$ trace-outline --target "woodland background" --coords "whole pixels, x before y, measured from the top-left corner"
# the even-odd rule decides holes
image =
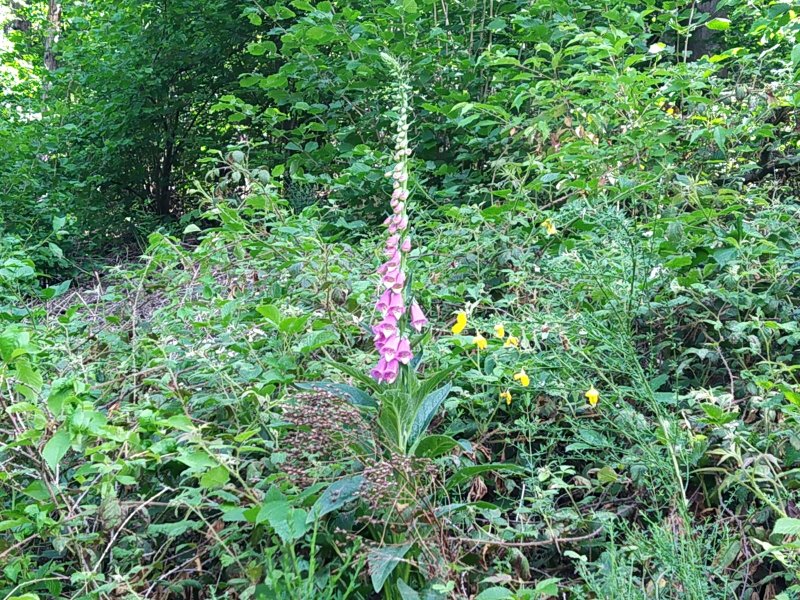
[[[800,6],[794,2],[581,0],[278,0],[8,0],[0,15],[0,597],[27,600],[43,598],[696,598],[797,599],[800,462],[800,306]],[[432,321],[421,373],[446,372],[450,386],[431,416],[429,445],[405,457],[386,449],[370,415],[349,405],[370,390],[370,319],[392,148],[391,80],[382,51],[407,64],[413,95],[412,286]],[[297,384],[323,381],[345,401],[298,389]],[[454,336],[449,328],[456,310],[469,312],[468,330]],[[490,335],[498,323],[521,342],[513,348]],[[472,336],[481,330],[491,342],[479,353]],[[601,394],[596,407],[583,396],[592,386]],[[512,377],[522,369],[531,377],[526,387]]]

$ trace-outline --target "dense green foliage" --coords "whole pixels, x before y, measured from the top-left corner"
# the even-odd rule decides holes
[[[36,0],[0,8],[0,86],[0,547],[1,598],[327,598],[331,599],[728,598],[788,600],[800,596],[800,324],[800,7],[787,2],[697,2],[528,0],[163,1],[105,0],[46,2]],[[413,339],[419,351],[402,389],[375,383],[368,374],[376,359],[370,328],[389,196],[396,108],[389,92],[395,81],[382,52],[407,65],[412,93],[409,288],[427,313],[432,328]],[[43,62],[52,37],[55,69]]]

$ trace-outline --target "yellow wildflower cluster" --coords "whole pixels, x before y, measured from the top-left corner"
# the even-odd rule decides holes
[[[518,348],[520,341],[518,337],[506,334],[504,323],[496,323],[493,328],[495,337],[504,341],[503,348]],[[451,329],[453,335],[459,335],[464,331],[468,323],[467,312],[459,311],[456,315],[456,320]],[[477,329],[472,339],[472,343],[481,351],[488,349],[488,339]],[[528,387],[531,379],[522,367],[518,372],[513,375],[513,380],[523,387]],[[595,407],[599,401],[599,392],[592,386],[584,394],[590,406]],[[508,406],[512,403],[512,396],[510,389],[506,389],[499,394],[500,399],[505,401]],[[546,221],[543,225],[547,224],[548,234],[556,233],[555,229],[550,222]],[[554,229],[550,233],[550,227]]]

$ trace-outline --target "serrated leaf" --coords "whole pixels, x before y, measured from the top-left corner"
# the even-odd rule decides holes
[[[324,330],[313,331],[304,338],[299,349],[302,354],[308,354],[322,347],[338,341],[338,335],[333,331],[329,329],[322,329]]]
[[[204,526],[204,522],[200,521],[182,520],[182,521],[167,523],[158,523],[150,524],[147,528],[147,533],[154,535],[165,535],[169,537],[177,537],[182,535],[191,530],[192,531],[200,529]]]
[[[264,317],[267,322],[275,328],[279,328],[282,320],[280,311],[275,305],[261,305],[256,307],[256,311]]]

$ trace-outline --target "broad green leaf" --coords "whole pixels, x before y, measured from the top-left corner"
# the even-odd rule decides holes
[[[448,383],[427,395],[423,400],[416,413],[411,429],[409,443],[413,444],[420,435],[426,431],[432,420],[442,403],[447,398],[452,384]]]
[[[205,489],[214,489],[222,487],[230,480],[230,472],[225,467],[220,465],[206,471],[200,478],[200,486]]]
[[[308,515],[307,522],[311,522],[324,516],[335,510],[340,508],[357,497],[357,495],[363,484],[363,475],[355,475],[336,481],[330,485],[317,500],[311,509]]]
[[[800,519],[783,517],[777,520],[772,533],[774,534],[789,535],[800,535]]]
[[[23,384],[35,392],[40,392],[43,385],[43,378],[39,371],[35,369],[27,358],[18,358],[15,364],[16,377],[19,383]]]
[[[505,588],[499,587],[492,587],[483,591],[476,596],[475,600],[502,600],[514,598],[514,594]]]
[[[302,354],[308,354],[322,347],[336,342],[339,338],[335,331],[328,329],[321,329],[323,330],[314,331],[307,335],[302,341],[299,349]]]
[[[713,137],[717,145],[723,153],[726,151],[726,142],[728,134],[728,131],[724,128],[720,126],[716,126],[713,131]]]
[[[283,333],[290,335],[301,333],[305,328],[309,316],[305,316],[301,317],[289,317],[282,319],[279,326],[279,330]]]
[[[75,399],[73,382],[69,381],[53,387],[48,395],[47,402],[48,407],[52,414],[57,417],[61,415],[65,404]]]
[[[389,546],[370,549],[367,556],[370,576],[374,591],[377,593],[381,591],[387,579],[413,545],[411,542],[400,546]]]
[[[48,466],[55,471],[59,463],[70,447],[71,439],[69,432],[65,428],[60,428],[45,445],[42,450],[42,456]]]
[[[305,534],[307,519],[308,516],[305,511],[292,507],[286,500],[266,501],[260,508],[257,519],[258,523],[268,522],[284,543],[288,543],[296,540],[300,538]]]
[[[459,445],[456,440],[449,436],[443,435],[429,435],[423,437],[418,440],[414,449],[414,454],[419,457],[435,458],[443,455]]]
[[[276,328],[279,328],[282,320],[282,317],[279,309],[273,305],[261,305],[256,307],[256,311],[260,313],[270,325]]]
[[[547,578],[537,583],[533,591],[536,593],[546,596],[556,596],[558,593],[558,584],[561,580],[558,578]]]
[[[725,18],[714,18],[706,23],[706,27],[711,30],[718,31],[724,31],[730,28],[731,24],[730,20]]]
[[[191,468],[197,470],[216,467],[219,463],[204,450],[195,450],[190,452],[182,448],[180,455],[176,459]]]
[[[168,537],[178,537],[190,531],[195,531],[204,527],[205,523],[202,521],[182,520],[182,521],[166,523],[156,523],[150,524],[147,528],[147,532],[154,535],[165,535]]]
[[[402,600],[420,600],[420,595],[404,581],[401,579],[397,579],[397,585],[398,591],[400,594]]]

